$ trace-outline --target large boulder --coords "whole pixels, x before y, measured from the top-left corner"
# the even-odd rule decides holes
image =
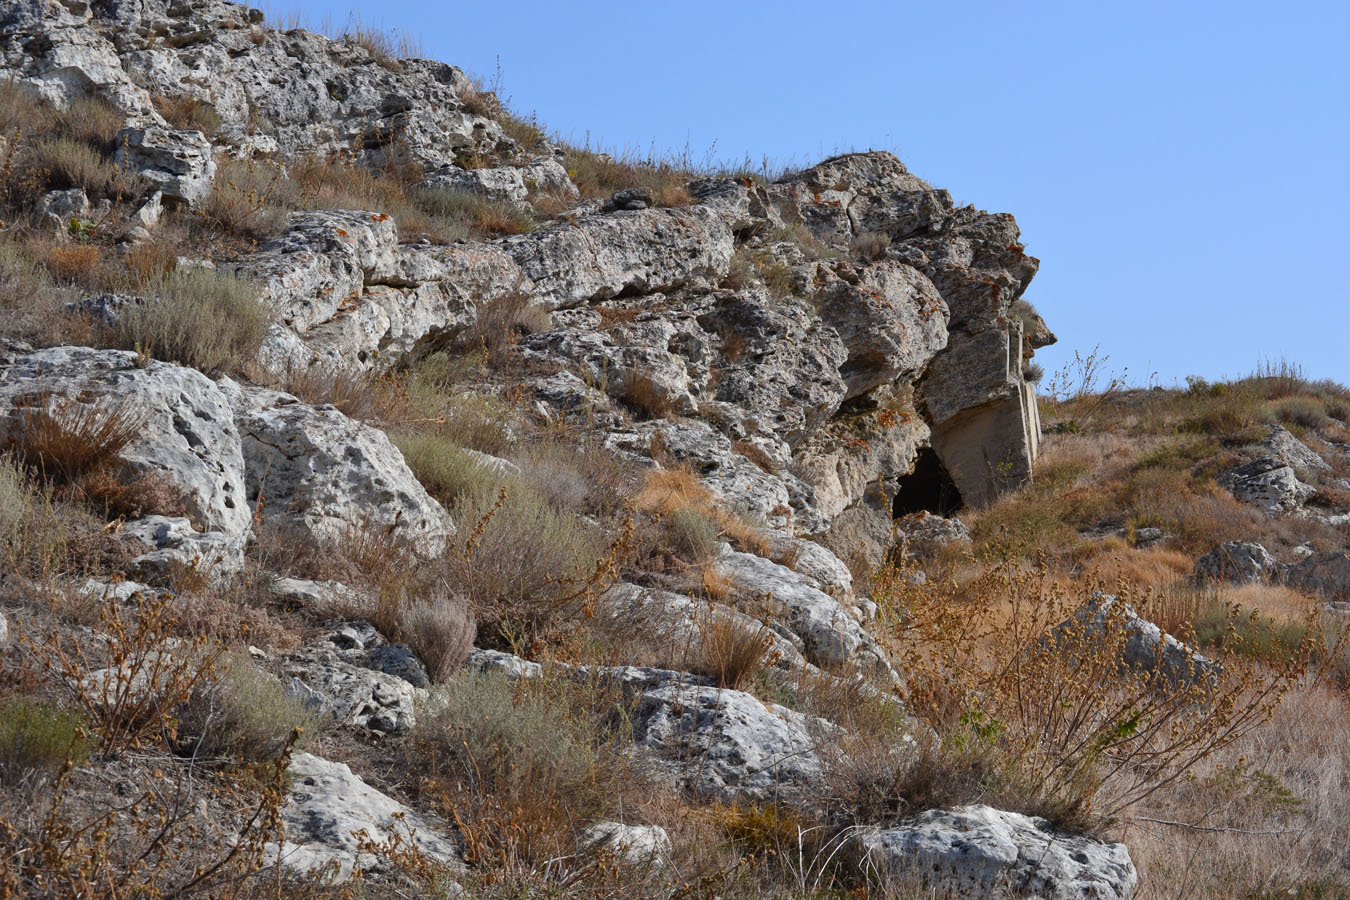
[[[726,274],[733,250],[732,234],[722,220],[712,212],[697,206],[683,209],[651,209],[582,217],[576,224],[560,223],[506,241],[505,247],[537,289],[538,298],[551,308],[563,308],[628,293],[649,293],[693,285],[709,285]]]
[[[1171,683],[1190,684],[1212,682],[1221,670],[1220,664],[1166,633],[1157,625],[1139,615],[1131,605],[1118,600],[1115,596],[1097,591],[1075,614],[1052,630],[1047,640],[1052,641],[1058,651],[1071,652],[1079,638],[1090,640],[1121,639],[1120,662],[1123,669],[1156,675]]]
[[[118,137],[117,161],[154,185],[163,198],[192,206],[198,206],[210,193],[216,169],[211,144],[200,131],[177,130],[155,127],[124,129]]]
[[[1311,554],[1286,572],[1286,582],[1292,586],[1338,601],[1350,598],[1350,552],[1339,550]]]
[[[453,167],[431,174],[421,184],[422,188],[437,188],[469,192],[495,200],[521,202],[536,194],[550,194],[572,200],[579,199],[579,192],[568,176],[567,170],[555,159],[544,158],[518,165],[462,169]]]
[[[930,810],[899,826],[862,830],[855,839],[863,854],[864,866],[908,886],[920,886],[968,897],[1032,897],[1047,900],[1130,900],[1137,884],[1137,872],[1124,845],[1103,843],[1084,836],[1058,832],[1044,819],[996,809],[985,805],[972,805],[949,810]]]
[[[1221,474],[1217,479],[1218,483],[1238,500],[1258,507],[1271,516],[1285,514],[1299,508],[1316,492],[1315,488],[1300,481],[1293,467],[1279,456],[1263,456]]]
[[[421,853],[429,862],[460,872],[464,867],[460,852],[449,836],[449,829],[433,822],[371,786],[352,772],[347,764],[326,760],[305,752],[295,752],[287,770],[289,786],[280,814],[285,830],[284,841],[269,846],[269,855],[293,873],[319,877],[330,883],[347,882],[358,868],[367,872],[378,872],[385,863],[378,855],[368,852],[367,842],[377,847],[396,846]]]
[[[334,651],[312,648],[287,660],[283,673],[290,678],[286,692],[317,713],[329,716],[341,723],[386,734],[407,732],[417,724],[414,709],[415,692],[413,686],[404,679],[342,660]]]
[[[673,766],[678,778],[699,793],[727,800],[767,800],[802,792],[819,782],[824,771],[817,750],[837,729],[822,719],[814,719],[775,704],[762,702],[744,692],[671,682],[643,692],[634,711],[634,736],[639,746],[654,751]]]
[[[236,538],[248,535],[253,517],[247,497],[244,458],[228,394],[218,384],[194,369],[141,358],[129,351],[97,350],[85,347],[55,347],[0,359],[0,445],[14,438],[30,423],[35,406],[43,406],[60,422],[108,423],[108,415],[119,412],[134,428],[134,434],[117,455],[117,463],[129,477],[156,475],[175,487],[194,527]]]
[[[1222,544],[1198,560],[1195,567],[1195,578],[1202,583],[1213,582],[1240,584],[1257,582],[1268,579],[1279,572],[1279,563],[1262,544],[1251,542],[1229,541]]]
[[[423,488],[407,466],[400,452],[382,431],[346,417],[334,407],[309,407],[287,394],[256,388],[236,386],[232,397],[248,470],[248,497],[260,507],[263,518],[300,537],[322,543],[335,543],[366,534],[401,543],[429,556],[441,552],[454,527],[444,510]]]

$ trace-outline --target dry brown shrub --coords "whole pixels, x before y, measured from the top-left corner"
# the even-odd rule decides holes
[[[515,348],[522,336],[547,331],[551,326],[551,317],[547,308],[534,304],[529,294],[514,292],[481,302],[477,305],[475,321],[456,336],[454,347],[468,351],[482,350],[487,364],[494,367],[507,365],[516,358]]]
[[[223,121],[210,102],[184,94],[172,96],[153,95],[151,99],[155,108],[175,129],[200,131],[209,137],[213,135],[221,128]]]
[[[93,244],[73,244],[65,246],[53,246],[46,254],[46,266],[52,277],[59,282],[89,286],[95,285],[103,260],[101,249]]]
[[[68,691],[74,704],[88,716],[97,734],[100,751],[110,753],[156,741],[172,741],[176,728],[176,710],[191,697],[192,691],[213,676],[220,649],[210,648],[200,639],[186,641],[173,637],[174,624],[168,595],[143,597],[132,619],[115,603],[105,603],[100,611],[100,627],[96,642],[101,644],[96,655],[77,642],[67,642],[55,631],[26,644],[40,668]]]
[[[739,440],[732,443],[732,450],[748,459],[768,474],[773,475],[778,474],[778,468],[769,454],[761,448],[744,440]]]
[[[428,674],[433,682],[442,683],[463,668],[473,647],[476,627],[463,597],[441,590],[429,596],[418,597],[401,609],[394,636],[408,644],[426,666]]]
[[[179,248],[166,241],[158,240],[149,240],[137,244],[123,255],[122,261],[131,282],[137,289],[161,281],[177,267]]]
[[[312,405],[332,405],[349,418],[390,426],[405,422],[415,415],[410,408],[406,385],[395,375],[346,370],[333,370],[317,366],[289,371],[282,379],[279,388]]]
[[[688,205],[691,200],[687,184],[697,176],[688,160],[642,160],[634,153],[624,153],[617,157],[574,147],[566,147],[565,164],[571,179],[585,198],[606,200],[617,190],[636,187],[646,188],[651,192],[657,205],[666,207]]]
[[[772,642],[769,630],[763,623],[752,623],[731,615],[717,615],[710,609],[697,620],[699,640],[691,671],[714,679],[719,687],[738,690],[756,671],[764,661]]]
[[[627,369],[624,374],[620,388],[621,399],[643,419],[651,419],[669,417],[674,408],[670,394],[665,390],[647,374],[636,369]]]
[[[140,435],[144,428],[143,413],[132,403],[105,399],[85,404],[69,398],[54,398],[40,394],[21,407],[12,421],[6,439],[6,447],[26,466],[52,480],[69,484],[84,476],[113,464],[122,450]]]
[[[129,520],[151,515],[174,516],[185,516],[188,510],[184,493],[165,473],[149,472],[129,480],[118,474],[101,467],[85,473],[70,484],[70,497],[92,507],[108,519],[120,518]]]
[[[894,655],[907,668],[907,703],[956,746],[981,744],[997,765],[999,803],[1083,828],[1098,824],[1185,778],[1189,771],[1221,749],[1267,721],[1290,686],[1305,674],[1321,639],[1312,633],[1273,669],[1225,655],[1223,671],[1204,677],[1169,674],[1168,667],[1123,666],[1121,652],[1129,632],[1124,619],[1114,613],[1091,627],[1072,617],[1088,599],[1085,592],[1064,589],[1043,566],[1030,570],[1011,559],[993,559],[964,585],[949,576],[916,585],[901,566],[879,572],[872,596],[882,606],[882,624]],[[1133,599],[1146,609],[1150,598],[1141,591]]]

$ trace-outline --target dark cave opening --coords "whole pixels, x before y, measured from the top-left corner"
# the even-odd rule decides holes
[[[956,485],[935,451],[930,448],[924,448],[919,451],[912,473],[898,478],[898,490],[893,503],[893,518],[916,512],[925,511],[949,517],[961,508],[962,500]]]

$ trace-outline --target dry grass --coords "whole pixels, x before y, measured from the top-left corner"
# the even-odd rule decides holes
[[[47,478],[62,484],[71,484],[96,471],[113,465],[121,451],[139,436],[144,427],[143,415],[134,405],[117,399],[84,403],[64,397],[52,398],[41,394],[19,410],[6,435],[6,448],[27,467]]]
[[[53,279],[59,283],[89,287],[95,286],[103,263],[103,254],[99,247],[87,244],[76,244],[68,246],[53,246],[47,252],[45,261],[47,269]]]
[[[737,617],[715,614],[710,608],[698,621],[699,641],[690,671],[713,678],[719,687],[739,690],[764,662],[772,642],[768,628],[762,623],[749,623]]]
[[[687,206],[691,201],[687,186],[698,174],[688,158],[642,158],[634,151],[621,152],[617,156],[564,145],[566,152],[564,163],[570,177],[584,198],[606,200],[616,191],[627,188],[641,187],[650,191],[657,207]]]

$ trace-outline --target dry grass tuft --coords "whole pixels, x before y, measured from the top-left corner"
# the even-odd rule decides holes
[[[122,450],[139,436],[144,427],[143,416],[133,404],[120,401],[83,403],[67,398],[52,398],[41,394],[19,410],[6,438],[6,447],[27,467],[49,479],[65,484],[71,484],[96,471],[112,465]]]

